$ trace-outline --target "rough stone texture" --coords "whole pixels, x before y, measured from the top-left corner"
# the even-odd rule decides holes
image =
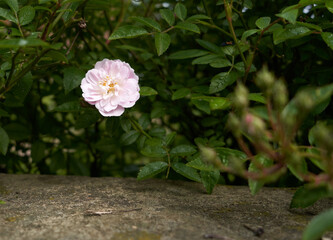
[[[313,216],[323,210],[333,206],[333,200],[320,201],[310,208],[303,210],[289,210],[288,206],[292,197],[294,190],[288,189],[264,188],[257,196],[252,196],[246,186],[237,187],[217,186],[212,195],[207,195],[200,184],[190,182],[155,180],[139,181],[129,178],[96,178],[69,176],[12,175],[0,174],[0,199],[6,203],[0,205],[0,239],[97,239],[170,240],[222,239],[226,240],[261,239],[300,239],[303,229]],[[253,232],[247,229],[245,225],[253,229],[264,228],[264,233],[259,237],[255,236]],[[101,215],[93,214],[101,211]]]

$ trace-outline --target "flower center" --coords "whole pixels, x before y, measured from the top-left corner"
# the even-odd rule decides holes
[[[119,86],[116,80],[111,77],[108,75],[106,75],[99,83],[104,92],[104,94],[109,95],[109,94],[114,95],[118,95],[118,90]]]

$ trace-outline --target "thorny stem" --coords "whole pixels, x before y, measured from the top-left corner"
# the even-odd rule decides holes
[[[244,55],[240,47],[239,42],[235,33],[234,28],[232,22],[232,17],[227,14],[227,15],[226,17],[229,24],[229,27],[232,37],[239,52],[241,57],[244,64],[244,68],[247,69],[248,69],[248,65]],[[225,0],[224,1],[225,10],[228,14],[228,9],[229,7],[231,11],[231,9],[229,3],[227,4]]]

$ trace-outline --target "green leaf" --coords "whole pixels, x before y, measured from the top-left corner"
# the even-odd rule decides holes
[[[187,163],[186,165],[195,169],[202,171],[213,171],[217,170],[211,165],[208,165],[203,162],[200,157],[198,157],[193,160]]]
[[[276,45],[285,41],[289,39],[297,39],[308,35],[311,34],[312,31],[308,28],[303,26],[293,25],[287,25],[286,29],[279,29],[273,32],[273,36],[274,44]]]
[[[15,86],[11,89],[11,91],[6,94],[6,99],[4,103],[6,106],[17,107],[22,106],[25,99],[28,94],[29,93],[33,83],[33,81],[31,73],[30,72],[23,77],[24,78],[19,79],[19,80]]]
[[[223,110],[229,108],[231,106],[231,102],[227,98],[221,97],[210,97],[209,102],[211,111],[212,110]]]
[[[192,65],[199,64],[209,64],[214,62],[218,62],[219,60],[223,59],[223,57],[219,55],[213,54],[207,54],[209,55],[202,56],[197,58],[192,61]]]
[[[244,74],[246,69],[245,70],[244,64],[243,62],[239,62],[235,64],[234,63],[234,68],[239,71],[239,72]],[[252,64],[250,68],[250,72],[249,70],[250,73],[253,72],[257,71],[256,67]]]
[[[151,123],[151,121],[149,115],[150,114],[141,114],[143,115],[139,118],[138,123],[142,128],[143,129],[147,129]]]
[[[141,168],[139,173],[138,174],[137,178],[138,180],[142,180],[150,178],[166,170],[168,166],[169,165],[165,162],[159,161],[155,162],[153,162],[146,165],[142,168]]]
[[[121,26],[123,27],[118,27],[112,34],[109,38],[109,40],[113,40],[127,38],[134,38],[139,36],[144,35],[148,33],[144,28],[142,28],[135,26]]]
[[[85,76],[85,73],[81,70],[75,67],[69,67],[64,69],[64,77],[63,81],[65,92],[65,94],[68,94],[70,91],[74,89],[80,85],[82,80]]]
[[[180,99],[185,97],[191,93],[191,90],[187,88],[181,88],[177,90],[173,93],[172,98],[172,100],[175,100]]]
[[[288,162],[287,166],[290,171],[295,177],[301,181],[305,181],[304,180],[302,176],[308,174],[308,169],[307,164],[304,158],[298,158],[296,153],[289,158],[287,162]]]
[[[325,5],[328,10],[332,13],[333,13],[333,0],[326,0]]]
[[[249,100],[261,103],[266,104],[266,100],[262,93],[250,93],[248,97]]]
[[[167,146],[173,143],[174,140],[177,134],[175,133],[177,132],[172,132],[168,134],[167,134],[165,138],[165,145]]]
[[[230,165],[229,164],[230,159],[234,158],[238,159],[242,161],[244,161],[248,158],[247,157],[245,153],[238,150],[228,148],[220,147],[216,147],[215,149],[218,154],[218,155],[220,158],[222,163],[226,165]]]
[[[174,14],[171,10],[167,9],[162,9],[159,11],[162,18],[171,26],[173,26],[175,22],[175,18]]]
[[[325,232],[333,229],[333,208],[330,209],[314,217],[308,225],[303,233],[303,237],[302,240],[319,240]]]
[[[109,135],[113,136],[115,132],[117,132],[120,126],[120,118],[107,118],[105,125],[106,131],[107,131]]]
[[[190,99],[193,100],[201,100],[209,102],[209,103],[210,110],[223,110],[229,108],[231,104],[230,100],[224,97],[220,97],[202,96],[194,96]]]
[[[227,55],[232,56],[236,56],[238,51],[235,46],[229,45],[227,46],[225,46],[221,48],[222,52]]]
[[[140,135],[140,133],[135,130],[131,130],[131,131],[125,133],[121,136],[120,141],[122,144],[126,146],[126,145],[130,145],[134,143],[138,138]]]
[[[167,153],[163,146],[163,141],[159,139],[154,138],[152,139],[147,139],[145,143],[145,146],[141,151],[142,154],[148,157],[163,157],[167,156]]]
[[[118,45],[120,46],[115,46],[116,48],[128,50],[132,51],[145,52],[146,52],[146,50],[142,48],[140,48],[130,45]]]
[[[191,180],[198,182],[201,182],[201,180],[200,176],[197,171],[197,170],[194,169],[185,165],[185,164],[178,162],[172,164],[172,169],[176,172]]]
[[[289,102],[283,110],[281,115],[282,121],[284,124],[286,129],[285,131],[290,134],[295,125],[301,122],[309,113],[313,109],[318,105],[325,101],[331,97],[333,93],[333,83],[325,86],[316,88],[312,87],[313,88],[308,88],[298,91],[294,98]]]
[[[55,3],[58,1],[56,0],[38,0],[39,5],[40,4],[44,4],[50,2],[54,2]]]
[[[44,158],[45,154],[46,146],[44,142],[38,140],[33,143],[31,149],[31,155],[32,159],[35,163],[39,162]]]
[[[30,136],[30,130],[25,126],[21,124],[17,123],[8,123],[10,124],[6,125],[3,127],[4,129],[7,133],[10,139],[12,139],[18,141],[24,140],[29,138]]]
[[[229,72],[223,72],[216,75],[212,78],[210,86],[209,91],[211,94],[216,93],[223,90],[228,86],[232,84],[238,79],[239,75],[239,74],[233,71]]]
[[[27,38],[29,39],[10,39],[0,40],[0,48],[14,48],[33,47],[39,47],[37,46],[45,47],[49,47],[51,46],[47,43],[39,39]]]
[[[168,48],[170,44],[171,40],[169,34],[165,33],[156,33],[155,36],[155,45],[157,52],[158,56],[162,55]]]
[[[174,27],[176,28],[183,29],[185,30],[194,32],[200,34],[200,30],[198,26],[197,25],[186,21],[187,22],[180,22]]]
[[[198,151],[192,146],[190,145],[179,145],[171,149],[170,154],[170,155],[175,156],[182,156],[180,157],[188,156],[193,154]]]
[[[312,4],[321,4],[325,1],[323,0],[300,0],[297,6],[302,7]],[[328,1],[332,1],[330,0],[325,0]]]
[[[321,35],[322,38],[331,49],[333,50],[333,33],[327,32],[322,32]]]
[[[244,7],[249,8],[247,9],[252,9],[253,7],[253,5],[252,0],[245,0],[244,3]]]
[[[100,119],[101,115],[97,110],[87,110],[87,111],[80,115],[78,117],[75,123],[75,129],[87,128],[88,127],[95,123]]]
[[[212,67],[217,68],[222,68],[232,66],[231,62],[227,59],[221,59],[210,63],[209,65]]]
[[[252,29],[245,31],[242,35],[241,40],[244,41],[250,36],[255,35],[253,34],[257,33],[261,31],[258,29]]]
[[[20,9],[18,14],[20,25],[23,26],[29,24],[34,19],[35,15],[35,9],[31,6],[24,6],[24,7]]]
[[[2,109],[0,109],[0,117],[10,117],[10,114],[6,111]]]
[[[201,99],[191,98],[191,101],[197,108],[206,113],[209,114],[211,113],[210,105],[208,101],[204,99]]]
[[[322,32],[323,31],[321,27],[315,24],[308,23],[304,22],[297,21],[297,23],[296,21],[297,25],[306,27],[312,29]]]
[[[251,162],[248,169],[249,172],[258,172],[259,170],[256,166],[253,161],[257,161],[255,162],[263,167],[268,167],[273,165],[273,161],[270,159],[266,157],[259,155],[258,154],[252,162],[251,160]],[[264,186],[265,182],[264,180],[253,180],[249,179],[248,182],[251,193],[254,195]]]
[[[129,118],[121,117],[120,123],[121,127],[123,130],[123,131],[127,132],[131,130],[132,125],[130,120],[128,119]]]
[[[184,59],[197,57],[208,54],[210,52],[198,49],[190,49],[188,50],[184,50],[173,53],[169,56],[169,59]]]
[[[294,195],[290,204],[290,208],[305,208],[310,206],[320,199],[332,196],[329,192],[326,186],[321,186],[313,188],[303,186],[299,188],[298,188]]]
[[[258,28],[263,29],[269,26],[270,22],[271,22],[271,18],[269,17],[262,17],[258,19],[257,19],[255,23]]]
[[[8,9],[6,9],[0,8],[0,17],[3,17],[5,19],[16,23],[17,21],[17,20],[10,10]]]
[[[326,170],[327,168],[321,160],[320,158],[308,157],[309,160],[320,169],[323,171],[328,171]],[[317,149],[313,148],[309,148],[305,151],[307,152],[311,154],[311,155],[315,155],[319,157],[320,155],[320,151]],[[312,128],[310,131],[311,132]]]
[[[196,39],[196,41],[199,45],[208,50],[212,52],[217,54],[221,54],[222,52],[221,48],[214,44],[208,41],[207,41],[200,39]]]
[[[298,14],[298,9],[293,7],[292,5],[291,7],[289,7],[283,10],[282,13],[278,14],[276,14],[276,16],[281,17],[285,19],[291,23],[294,24],[296,23],[296,21]]]
[[[220,173],[219,170],[215,170],[213,171],[201,171],[200,174],[202,182],[208,194],[211,194],[216,184],[217,184],[220,177]]]
[[[183,22],[186,18],[187,14],[187,10],[185,6],[186,5],[180,4],[182,3],[177,3],[175,7],[174,12],[178,18],[180,18]]]
[[[41,60],[48,61],[61,61],[67,63],[68,63],[68,60],[66,56],[60,51],[54,50],[50,50],[52,51],[49,51],[43,56]]]
[[[79,102],[77,101],[69,101],[71,102],[66,102],[54,108],[53,111],[62,112],[77,112],[81,110],[81,107]]]
[[[15,13],[19,11],[19,7],[18,2],[17,0],[3,0],[6,4],[7,2],[7,5],[11,8],[14,13],[15,11]]]
[[[0,152],[4,155],[6,155],[8,147],[9,142],[9,138],[8,135],[4,129],[0,127]]]
[[[0,204],[6,204],[6,202],[1,200],[0,199]]]
[[[158,31],[159,33],[161,30],[161,26],[154,20],[150,18],[142,17],[132,17],[130,18],[141,23]]]
[[[191,21],[193,22],[199,20],[207,20],[211,19],[211,18],[205,15],[201,14],[196,14],[198,15],[193,15],[186,19],[188,20],[185,20],[189,22]]]
[[[148,87],[142,86],[144,87],[140,87],[140,95],[143,96],[148,96],[157,95],[158,93],[156,90],[150,87]]]

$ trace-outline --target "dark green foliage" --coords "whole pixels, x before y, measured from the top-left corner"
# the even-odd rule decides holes
[[[248,179],[252,193],[256,193],[265,184],[271,184],[292,174],[299,180],[295,184],[291,181],[286,184],[300,186],[301,181],[319,182],[329,189],[329,179],[333,178],[331,158],[332,152],[332,113],[333,11],[333,1],[311,0],[231,1],[124,1],[106,0],[92,1],[4,0],[0,4],[0,171],[11,173],[72,174],[96,176],[130,176],[145,179],[153,176],[180,179],[185,178],[202,183],[208,193],[212,192],[215,185],[225,177],[229,183],[238,183],[238,176]],[[103,118],[94,107],[83,100],[80,84],[87,71],[103,58],[120,59],[129,63],[140,79],[140,100],[120,117]],[[302,188],[296,192],[291,207],[306,207],[325,195],[316,188]],[[313,192],[319,193],[313,198]]]

